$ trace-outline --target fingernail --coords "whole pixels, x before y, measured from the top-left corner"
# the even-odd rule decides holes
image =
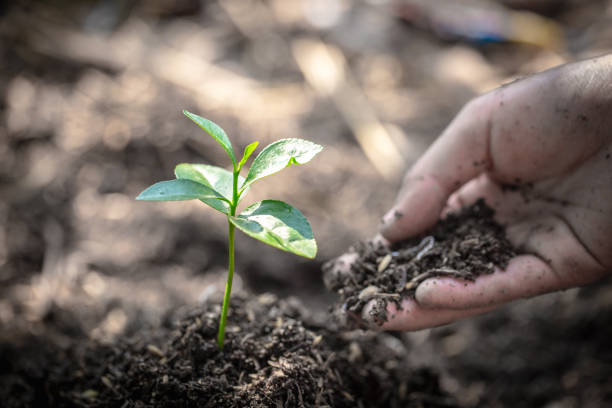
[[[378,331],[382,330],[382,326],[385,322],[386,310],[387,303],[381,299],[376,299],[370,301],[366,304],[362,310],[361,315],[361,320],[364,326],[371,330],[375,330]]]
[[[372,238],[371,243],[377,247],[387,249],[390,247],[390,243],[380,234],[377,234]]]
[[[402,218],[403,217],[403,213],[396,208],[398,207],[394,207],[384,215],[381,220],[381,225],[380,227],[382,231],[386,230],[398,220]]]

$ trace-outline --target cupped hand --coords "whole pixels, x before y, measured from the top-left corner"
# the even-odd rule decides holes
[[[399,310],[392,304],[388,305],[388,320],[381,329],[414,330],[445,324],[464,317],[486,312],[513,300],[587,284],[612,272],[612,54],[559,67],[497,89],[470,102],[408,173],[396,204],[383,218],[381,233],[391,243],[424,232],[446,213],[472,203],[482,197],[496,212],[496,219],[505,226],[509,240],[525,254],[513,258],[504,270],[477,278],[475,282],[466,282],[453,278],[434,278],[426,280],[417,288],[414,300],[404,300]],[[370,314],[367,305],[361,317],[367,324]]]

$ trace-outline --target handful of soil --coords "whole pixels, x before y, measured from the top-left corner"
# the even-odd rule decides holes
[[[447,276],[473,281],[480,275],[494,273],[495,266],[504,269],[511,258],[517,255],[517,251],[506,237],[504,227],[493,219],[494,211],[481,199],[472,205],[439,221],[432,229],[421,236],[412,238],[391,246],[377,241],[359,242],[348,250],[355,255],[347,274],[346,265],[338,264],[345,261],[341,259],[328,262],[323,268],[326,287],[340,295],[340,302],[334,313],[349,325],[359,325],[358,319],[364,306],[372,300],[377,301],[375,321],[380,325],[387,321],[386,308],[388,302],[394,302],[399,306],[402,298],[413,297],[419,284],[430,277]]]

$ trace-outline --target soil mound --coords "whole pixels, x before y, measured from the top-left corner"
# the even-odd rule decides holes
[[[338,333],[309,320],[300,304],[294,299],[280,300],[270,294],[256,297],[235,297],[232,301],[223,353],[215,345],[220,306],[199,307],[183,313],[183,317],[170,327],[144,330],[131,340],[112,345],[101,345],[95,343],[52,355],[48,347],[46,357],[26,361],[40,361],[43,367],[9,367],[9,372],[18,373],[17,380],[0,393],[5,399],[18,404],[19,384],[36,384],[36,389],[29,390],[45,405],[95,407],[343,407],[456,407],[453,399],[440,390],[437,374],[428,369],[414,369],[406,360],[407,353],[401,341],[391,335],[356,332]],[[23,377],[34,371],[38,373],[36,379]],[[14,366],[20,360],[12,358],[8,360]]]

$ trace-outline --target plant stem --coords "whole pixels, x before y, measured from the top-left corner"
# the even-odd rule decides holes
[[[223,302],[218,334],[217,341],[220,350],[223,349],[225,334],[225,329],[230,300],[235,265],[234,254],[234,241],[235,226],[228,220],[228,273],[224,297]],[[234,168],[233,177],[233,188],[232,203],[230,206],[230,216],[235,216],[237,204],[238,204],[238,185],[239,169]]]
[[[222,311],[218,334],[217,341],[220,350],[223,350],[226,322],[230,299],[233,278],[234,270],[234,236],[235,226],[229,222],[228,237],[229,260],[228,269],[228,273],[224,297],[223,302]]]

